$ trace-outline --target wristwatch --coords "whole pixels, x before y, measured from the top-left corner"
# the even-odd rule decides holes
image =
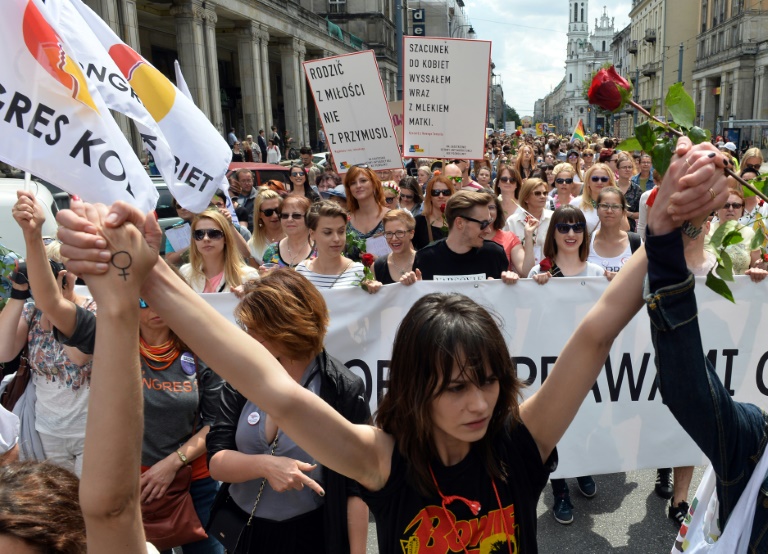
[[[183,464],[184,465],[186,466],[188,463],[188,459],[187,457],[184,453],[179,450],[176,451],[176,452]]]

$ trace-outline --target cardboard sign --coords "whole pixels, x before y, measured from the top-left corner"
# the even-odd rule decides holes
[[[402,161],[373,50],[302,62],[327,139],[328,146],[333,155],[339,174],[344,174],[354,165],[365,165],[375,170],[402,169]]]
[[[420,157],[450,159],[483,159],[484,151],[490,69],[491,41],[486,41],[409,36],[404,38],[403,131],[404,157]]]

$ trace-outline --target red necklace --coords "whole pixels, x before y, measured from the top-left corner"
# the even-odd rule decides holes
[[[451,518],[447,509],[447,505],[455,501],[460,501],[466,504],[469,508],[473,515],[477,516],[481,508],[480,502],[472,501],[460,496],[445,496],[440,489],[430,464],[429,470],[438,493],[442,501],[442,508],[445,514],[446,518],[450,523],[457,540],[466,554],[469,554],[467,548],[468,543],[465,544],[462,540],[454,522],[455,517]],[[493,477],[491,477],[492,485],[500,511],[500,515],[503,527],[507,540],[509,554],[513,553],[509,537],[510,537],[505,518],[504,519],[503,509],[498,491]],[[471,540],[471,534],[468,540]]]

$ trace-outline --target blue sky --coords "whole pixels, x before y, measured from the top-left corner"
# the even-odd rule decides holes
[[[541,1],[501,0],[465,0],[466,10],[478,38],[492,41],[492,58],[496,66],[495,73],[500,74],[507,104],[515,108],[520,116],[532,115],[535,101],[545,96],[563,78],[566,52],[568,13],[568,0]],[[588,17],[590,32],[594,28],[595,17],[600,18],[606,5],[608,15],[615,18],[615,31],[623,29],[630,21],[628,14],[631,8],[631,0],[590,1]]]

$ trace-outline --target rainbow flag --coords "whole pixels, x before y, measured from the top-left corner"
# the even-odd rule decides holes
[[[575,128],[570,141],[572,144],[575,140],[579,140],[584,142],[585,138],[585,132],[583,122],[580,118]]]

